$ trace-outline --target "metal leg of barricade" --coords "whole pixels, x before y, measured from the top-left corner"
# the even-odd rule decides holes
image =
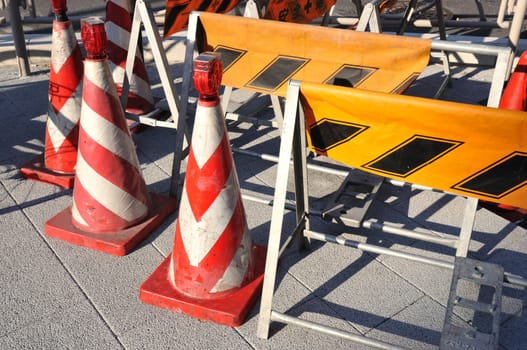
[[[381,33],[382,31],[381,19],[378,7],[382,0],[374,0],[364,5],[364,6],[360,15],[358,23],[356,27],[356,31],[366,31],[368,28],[370,32]]]
[[[293,146],[293,136],[295,132],[297,118],[299,98],[299,84],[291,82],[288,90],[285,111],[285,115],[280,150],[280,158],[278,164],[275,186],[275,191],[266,261],[259,319],[257,332],[257,336],[264,339],[268,338],[274,292],[279,255],[283,220],[282,221],[285,204],[290,162]],[[303,226],[297,227],[295,231],[304,230]],[[300,220],[303,224],[306,220]]]
[[[19,74],[24,77],[30,74],[29,59],[27,53],[24,35],[21,18],[19,7],[19,0],[9,0],[8,6],[9,12],[9,18],[15,47],[15,51],[17,62],[19,69]]]
[[[180,170],[181,162],[185,154],[183,148],[185,137],[190,141],[189,130],[187,126],[187,104],[181,104],[170,71],[167,57],[162,45],[161,39],[155,25],[155,20],[149,3],[143,0],[137,0],[135,6],[129,43],[126,65],[126,73],[124,77],[123,85],[122,100],[121,102],[125,107],[128,94],[129,84],[128,77],[132,75],[135,55],[140,35],[141,25],[143,25],[148,39],[151,45],[155,64],[159,74],[173,122],[157,122],[158,125],[166,127],[176,128],[176,135],[172,173],[170,188],[170,195],[177,198],[180,179]],[[191,79],[191,70],[185,70],[183,78],[184,83]],[[184,88],[182,98],[188,98],[188,88]],[[192,56],[187,60],[192,63]]]
[[[513,52],[516,53],[518,47],[520,35],[527,7],[527,0],[501,0],[498,15],[496,21],[488,21],[484,13],[480,0],[475,0],[478,11],[480,17],[480,21],[454,20],[445,20],[443,24],[446,27],[481,27],[485,28],[492,27],[497,27],[505,29],[509,29],[508,37],[509,45]],[[417,19],[412,23],[417,27],[426,27],[439,26],[440,24],[439,16],[437,20],[423,19]],[[505,17],[507,13],[512,13],[512,20],[506,20]]]
[[[411,18],[413,13],[414,13],[417,1],[418,0],[411,0],[406,8],[402,18],[401,23],[397,32],[398,35],[403,35],[407,25],[411,22]]]
[[[489,93],[488,106],[497,107],[500,99],[504,84],[510,73],[512,61],[513,51],[508,47],[504,47],[476,44],[469,44],[454,42],[439,40],[432,40],[432,49],[442,51],[449,53],[455,52],[460,53],[467,53],[479,55],[492,56],[496,57],[496,61],[494,68],[492,80]]]

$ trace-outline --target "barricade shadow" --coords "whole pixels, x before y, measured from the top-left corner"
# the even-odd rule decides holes
[[[308,295],[295,302],[285,313],[292,316],[298,317],[307,312],[322,313],[330,317],[337,316],[354,324],[352,326],[358,333],[362,333],[355,325],[368,328],[367,332],[361,331],[366,335],[373,330],[398,336],[433,345],[439,344],[441,332],[415,324],[395,319],[394,315],[384,316],[336,303],[325,298],[332,292],[347,282],[352,281],[355,275],[369,264],[377,260],[379,255],[371,253],[361,252],[360,256],[336,274],[330,275],[326,281],[310,291]],[[505,271],[520,276],[527,276],[527,254],[505,249],[497,249],[485,260],[503,266]],[[314,241],[307,250],[300,250],[289,249],[280,260],[277,278],[277,286],[290,274],[289,268],[299,263],[309,255],[324,247],[327,243]],[[522,312],[522,306],[527,304],[527,294],[524,289],[506,284],[503,287],[503,296],[512,299],[520,307],[513,310],[502,310],[501,325],[527,317]],[[365,239],[365,243],[369,243],[388,248],[397,243],[397,239],[381,240],[377,234]],[[287,325],[276,323],[272,323],[270,331],[270,337],[280,332]],[[485,315],[475,313],[471,322],[485,325]],[[315,299],[326,305],[329,311],[323,312],[324,308],[317,307],[310,303]],[[488,297],[489,290],[482,289],[479,294],[478,301]],[[294,222],[294,213],[289,212],[285,222]],[[314,226],[327,226],[327,222],[318,219]],[[462,315],[456,315],[459,322],[465,322]],[[379,300],[379,303],[389,303],[389,300]],[[339,247],[343,249],[351,249],[348,247]],[[353,298],[353,294],[348,297]]]
[[[388,206],[409,219],[402,221],[403,227],[407,229],[423,228],[437,232],[458,236],[460,227],[454,224],[450,225],[447,220],[434,221],[434,216],[457,199],[457,196],[434,190],[434,199],[421,208],[418,213],[412,215],[410,205],[410,199],[426,192],[405,187],[397,187],[384,183],[376,201],[377,206]],[[524,262],[527,257],[525,254],[495,247],[504,244],[509,235],[517,232],[517,224],[504,222],[496,232],[486,232],[475,230],[471,238],[477,243],[478,249],[469,251],[469,257],[496,263],[503,266],[506,271],[525,278],[527,271],[521,266],[527,266]],[[321,286],[312,291],[309,296],[296,303],[287,313],[298,316],[301,312],[299,308],[314,297],[323,298],[328,292],[349,279],[358,271],[376,259],[377,255],[364,253],[355,261]],[[380,233],[365,236],[366,242],[388,248],[398,244],[407,245],[425,252],[434,252],[453,258],[455,249],[415,240],[408,238]],[[407,337],[432,344],[437,344],[440,337],[440,332],[426,328],[421,329],[417,326],[391,319],[389,323],[383,325],[383,331]],[[332,305],[329,301],[323,300],[332,310],[347,320],[355,322],[355,318],[359,320],[358,324],[365,327],[375,328],[385,322],[387,318],[340,305]],[[514,299],[525,300],[525,293],[521,289],[504,287],[503,295]],[[308,255],[302,253],[296,254],[285,254],[289,265],[297,264]],[[284,219],[287,227],[294,226],[294,215],[289,211]],[[310,254],[321,248],[323,244],[318,243],[311,246]],[[274,325],[272,329],[273,335],[280,330],[282,326]],[[502,323],[511,318],[512,314],[504,314]],[[285,274],[279,273],[278,284],[284,278]],[[310,201],[324,201],[324,198],[310,198]],[[322,224],[335,226],[317,218]],[[345,227],[349,232],[349,227],[337,223],[337,227]],[[363,237],[364,232],[352,232]],[[354,316],[350,319],[342,315],[347,314]],[[270,188],[269,193],[274,191]],[[266,230],[268,225],[264,224]]]
[[[360,256],[339,272],[333,275],[325,282],[313,290],[308,295],[289,307],[285,313],[295,317],[300,317],[304,313],[312,311],[316,313],[320,314],[322,308],[310,309],[309,302],[316,298],[331,310],[325,313],[326,316],[333,317],[337,316],[346,321],[355,324],[351,325],[358,334],[363,333],[354,325],[359,325],[368,329],[365,334],[383,325],[382,331],[388,333],[408,338],[428,344],[438,344],[441,333],[435,330],[396,320],[390,317],[382,316],[330,301],[325,298],[328,294],[354,278],[357,273],[368,265],[376,260],[376,255],[363,252]],[[296,255],[298,260],[292,259],[290,254],[286,260],[287,265],[292,265],[296,264],[303,258],[324,246],[324,243],[318,242],[313,242],[308,251],[300,252]],[[271,337],[281,331],[287,325],[283,324],[271,323],[270,336]],[[279,284],[286,275],[283,273],[279,273],[277,283]],[[389,300],[379,300],[378,303],[389,303]],[[348,247],[339,247],[343,249],[351,249]],[[281,261],[279,265],[286,268]],[[372,243],[369,238],[365,241]],[[348,296],[353,299],[353,294]],[[379,243],[376,239],[374,243]],[[371,293],[376,293],[373,289]]]

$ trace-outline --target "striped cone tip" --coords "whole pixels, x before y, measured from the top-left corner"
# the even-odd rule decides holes
[[[115,255],[125,255],[138,244],[176,208],[175,200],[147,192],[135,149],[106,59],[96,59],[86,58],[85,63],[85,73],[83,83],[83,97],[79,131],[79,144],[72,206],[62,211],[46,222],[45,229],[47,235],[78,245]]]
[[[132,25],[131,16],[132,9],[129,0],[108,0],[106,6],[106,19],[105,26],[108,39],[107,50],[109,62],[113,77],[119,95],[122,95],[122,83],[124,79],[128,49]],[[126,108],[128,112],[136,114],[145,114],[153,110],[154,106],[154,100],[151,89],[149,80],[142,57],[138,49],[136,52],[132,76],[129,79],[129,85],[128,102]]]
[[[133,142],[127,128],[125,117],[107,64],[105,60],[85,60],[85,76],[83,86],[83,101],[79,134],[79,145],[77,169],[74,189],[72,213],[74,225],[87,231],[96,232],[104,232],[120,230],[133,225],[140,221],[147,215],[150,204],[149,198],[139,165]]]
[[[78,131],[82,99],[82,86],[83,68],[81,51],[74,33],[71,21],[61,21],[53,20],[49,89],[48,94],[49,101],[45,137],[45,146],[43,155],[39,157],[22,167],[21,172],[24,177],[55,184],[67,188],[72,188],[77,157]]]
[[[143,302],[181,312],[197,318],[231,326],[239,326],[245,319],[258,297],[263,277],[266,248],[253,244],[247,224],[237,175],[233,160],[226,126],[218,99],[207,99],[200,96],[198,103],[190,147],[185,180],[179,211],[172,253],[141,286],[140,298]]]

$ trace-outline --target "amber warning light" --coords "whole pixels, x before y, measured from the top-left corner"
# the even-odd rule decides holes
[[[107,39],[103,20],[99,18],[95,17],[92,17],[81,20],[81,38],[87,53],[87,58],[92,59],[100,59],[106,57],[105,50],[107,43]]]

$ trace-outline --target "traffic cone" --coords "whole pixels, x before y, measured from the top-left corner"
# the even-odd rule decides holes
[[[129,0],[108,0],[106,4],[106,13],[105,26],[108,40],[107,47],[107,52],[111,71],[119,96],[121,96],[124,77],[126,69],[126,63],[132,24],[131,18],[132,8]],[[141,53],[138,48],[136,52],[132,77],[128,77],[129,83],[128,101],[126,108],[127,112],[138,115],[143,115],[152,111],[155,104],[151,89],[149,80]]]
[[[520,56],[517,64],[505,88],[500,101],[499,108],[504,109],[523,111],[527,111],[527,51],[524,51]],[[488,202],[482,202],[483,206],[510,221],[518,221],[527,218],[527,209],[520,208],[503,204],[499,204]]]
[[[49,101],[48,116],[46,124],[45,145],[44,153],[26,164],[19,170],[24,178],[55,184],[65,188],[72,188],[74,179],[77,154],[78,129],[81,107],[82,91],[81,93],[83,70],[82,55],[73,30],[73,26],[66,14],[67,9],[66,0],[52,0],[52,5],[55,17],[53,22],[49,90]]]
[[[83,99],[80,122],[78,156],[72,206],[59,213],[45,223],[45,231],[47,235],[79,245],[116,255],[125,255],[150,233],[168,215],[176,209],[175,200],[147,192],[146,185],[142,176],[134,145],[127,127],[123,109],[120,103],[104,52],[105,39],[104,22],[93,17],[82,21],[82,39],[87,52],[83,85]]]
[[[517,65],[508,82],[501,98],[499,108],[512,110],[525,111],[527,110],[527,51],[524,51],[520,56]]]
[[[185,180],[176,228],[173,251],[143,284],[140,289],[140,299],[146,303],[184,313],[197,318],[234,327],[242,324],[259,295],[265,262],[265,248],[252,243],[245,216],[240,190],[225,123],[218,96],[218,89],[221,82],[221,65],[218,54],[204,53],[195,59],[194,78],[196,89],[200,92],[189,153]]]

